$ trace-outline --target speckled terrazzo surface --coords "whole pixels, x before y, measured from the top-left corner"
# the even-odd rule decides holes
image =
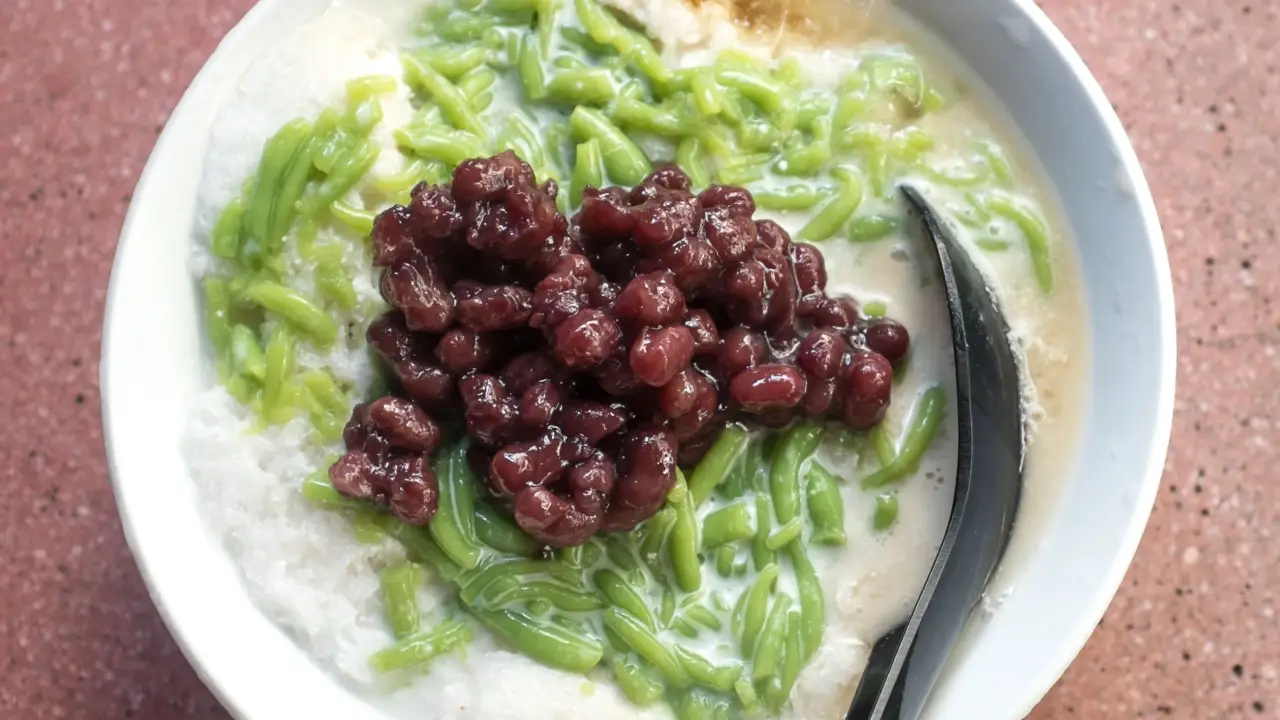
[[[1273,200],[1280,161],[1280,8],[1263,0],[1044,0],[1044,7],[1084,55],[1119,110],[1151,180],[1168,240],[1179,307],[1179,390],[1172,448],[1151,524],[1119,595],[1081,656],[1032,716],[1037,720],[1072,718],[1280,718],[1280,541],[1280,488],[1273,469],[1280,460],[1280,261],[1275,251],[1280,212]],[[222,33],[251,5],[251,0],[4,0],[0,5],[0,328],[0,558],[0,718],[227,718],[184,661],[152,606],[122,538],[106,473],[96,383],[101,314],[114,243],[136,179],[167,114]]]

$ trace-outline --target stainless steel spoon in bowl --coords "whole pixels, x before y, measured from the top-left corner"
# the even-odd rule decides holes
[[[912,215],[920,219],[928,251],[935,251],[949,306],[956,375],[959,451],[954,500],[949,523],[936,558],[909,621],[876,643],[846,720],[915,720],[920,717],[946,660],[1006,549],[1020,498],[1025,447],[1023,405],[1021,397],[1021,369],[1011,345],[1007,323],[983,275],[933,207],[913,188],[905,185],[901,188]]]

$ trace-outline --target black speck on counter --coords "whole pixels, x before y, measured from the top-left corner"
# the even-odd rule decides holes
[[[1243,676],[1243,667],[1239,664],[1235,664],[1231,669],[1232,673],[1238,678]]]

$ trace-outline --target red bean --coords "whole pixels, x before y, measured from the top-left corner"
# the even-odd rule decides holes
[[[393,364],[406,358],[423,352],[430,353],[430,347],[423,347],[428,344],[420,342],[420,337],[408,329],[403,314],[395,309],[380,316],[372,322],[366,332],[366,339],[370,346],[387,362]]]
[[[807,389],[801,404],[802,409],[808,414],[816,416],[824,415],[834,408],[839,382],[835,379],[821,379],[810,376],[807,380]]]
[[[588,305],[590,293],[598,289],[599,279],[585,256],[571,254],[560,258],[554,271],[539,282],[534,292],[532,302],[532,314],[529,319],[530,326],[536,328],[553,327]]]
[[[379,214],[375,221],[371,236],[371,242],[373,253],[373,266],[378,267],[389,267],[399,262],[406,260],[416,253],[416,231],[415,222],[411,212],[403,206],[395,206]]]
[[[734,378],[730,386],[730,396],[744,411],[757,414],[793,408],[803,400],[807,389],[806,377],[799,369],[790,365],[766,364],[744,370]]]
[[[428,524],[438,508],[438,488],[437,479],[424,455],[398,457],[388,464],[386,471],[390,487],[389,505],[393,515],[407,524],[420,526]]]
[[[328,473],[330,481],[335,490],[345,496],[358,499],[372,500],[377,497],[377,487],[373,481],[374,468],[369,458],[364,452],[357,450],[350,450],[330,467]]]
[[[705,236],[714,248],[721,263],[727,265],[740,261],[748,256],[757,242],[757,230],[750,214],[744,214],[731,207],[716,207],[706,211],[702,219]]]
[[[766,268],[759,260],[750,259],[733,266],[727,275],[724,288],[730,298],[751,308],[759,308],[754,313],[756,323],[763,322],[766,310]]]
[[[629,202],[633,205],[640,205],[655,198],[664,190],[689,191],[691,184],[689,177],[678,166],[668,163],[658,167],[638,185],[632,190],[629,196]]]
[[[699,378],[705,380],[696,369],[690,367],[682,370],[669,382],[662,389],[659,399],[659,409],[666,417],[671,418],[679,417],[692,411],[700,391]]]
[[[619,473],[613,498],[602,529],[612,531],[631,529],[657,512],[675,481],[676,457],[678,444],[673,434],[667,431],[655,429],[641,429],[631,433],[624,438],[618,459]]]
[[[513,396],[522,395],[529,389],[546,380],[559,380],[560,371],[556,368],[551,358],[544,351],[532,351],[517,355],[508,362],[499,375],[506,388]]]
[[[692,335],[684,325],[674,325],[655,330],[647,328],[639,333],[631,349],[629,358],[631,369],[642,382],[653,387],[660,387],[667,384],[680,371],[692,362],[694,345]]]
[[[852,299],[845,297],[828,297],[819,302],[812,316],[812,320],[815,326],[821,328],[851,328],[858,322],[858,308]]]
[[[731,380],[744,370],[763,362],[767,351],[766,342],[761,334],[742,328],[732,328],[723,335],[718,356],[718,368],[723,378]]]
[[[797,317],[804,319],[811,319],[817,314],[827,299],[824,295],[818,294],[814,294],[801,297],[797,304]]]
[[[471,210],[479,222],[468,227],[465,234],[467,245],[505,260],[525,260],[535,255],[545,245],[557,228],[560,222],[553,199],[537,188],[530,185],[515,184],[506,190],[501,201],[490,202],[484,210]]]
[[[589,369],[598,365],[612,354],[621,337],[621,332],[616,323],[602,311],[594,309],[585,309],[577,312],[559,325],[554,332],[553,351],[557,360],[566,367],[575,370]]]
[[[376,431],[369,431],[360,446],[356,448],[350,448],[360,450],[365,453],[374,464],[376,470],[378,465],[384,461],[388,456],[392,454],[392,449],[390,441],[381,433]]]
[[[344,426],[342,435],[344,444],[348,450],[359,448],[364,442],[368,434],[367,424],[367,417],[368,403],[359,403],[353,407],[351,418]]]
[[[518,525],[527,533],[538,541],[554,547],[568,547],[581,544],[600,528],[600,517],[596,515],[587,515],[576,508],[573,504],[543,486],[524,489],[516,498],[513,515]]]
[[[444,240],[451,237],[461,229],[463,220],[456,203],[449,188],[437,186],[416,187],[409,207],[413,220],[421,230],[424,237],[430,240]],[[431,255],[429,246],[426,251]]]
[[[511,187],[519,185],[533,185],[534,175],[529,165],[518,158],[513,151],[508,150],[492,157],[467,160],[460,164],[455,171],[452,186],[452,196],[463,202],[478,202],[498,199]]]
[[[428,455],[434,452],[441,439],[441,431],[432,419],[422,410],[408,400],[392,396],[387,396],[377,400],[368,406],[367,415],[369,426],[384,436],[392,447]]]
[[[589,292],[595,288],[599,281],[599,277],[592,266],[588,258],[580,254],[570,254],[560,257],[552,272],[567,281],[567,286],[576,290]]]
[[[471,374],[460,379],[458,385],[463,403],[468,405],[480,402],[490,402],[508,399],[509,395],[507,390],[500,380],[492,376],[483,374]]]
[[[699,290],[703,289],[715,278],[721,267],[716,251],[709,242],[694,238],[676,243],[666,249],[657,257],[660,265],[674,272],[677,286],[689,297],[697,294]]]
[[[889,405],[892,382],[892,366],[883,356],[868,351],[855,354],[844,374],[846,387],[843,405],[845,423],[854,429],[861,430],[869,429],[882,421]]]
[[[809,333],[799,346],[796,355],[796,362],[807,373],[816,378],[824,380],[835,378],[840,370],[848,346],[839,334],[831,330],[816,330]]]
[[[769,327],[770,333],[789,338],[794,331],[795,304],[798,298],[794,271],[788,256],[785,252],[757,246],[753,255],[764,267],[768,301],[767,318],[771,320]]]
[[[546,380],[528,389],[522,394],[519,406],[519,419],[522,424],[531,429],[542,429],[548,427],[561,407],[561,393],[551,381]]]
[[[549,431],[532,441],[508,444],[497,451],[490,460],[490,476],[495,488],[508,495],[517,495],[523,488],[548,485],[559,479],[568,467],[562,456],[564,438],[559,432]]]
[[[598,239],[601,244],[630,238],[635,229],[637,220],[637,211],[631,207],[625,190],[616,187],[603,189],[589,187],[584,189],[583,200],[577,219],[583,236]],[[586,243],[588,247],[592,247],[592,243]]]
[[[678,322],[684,317],[686,310],[684,294],[676,287],[673,274],[669,272],[660,272],[641,275],[630,281],[618,296],[615,312],[618,318],[632,323],[638,326],[653,326],[666,325]]]
[[[415,400],[432,405],[442,405],[454,397],[454,378],[446,371],[431,364],[414,359],[407,359],[393,365],[394,373],[408,395]]]
[[[706,310],[696,309],[689,312],[684,319],[684,324],[690,331],[694,340],[694,352],[695,356],[715,354],[719,347],[720,337],[714,321],[710,314]]]
[[[477,332],[488,332],[518,328],[526,325],[532,312],[532,292],[520,287],[508,285],[486,287],[473,295],[458,302],[456,311],[459,322],[464,326]]]
[[[612,459],[601,451],[595,451],[588,459],[572,468],[567,474],[567,485],[575,506],[585,514],[599,516],[605,512],[616,481],[616,468]]]
[[[480,442],[490,447],[498,447],[511,434],[517,413],[505,389],[499,380],[491,376],[475,374],[463,378],[457,383],[466,409],[464,414],[468,432]]]
[[[636,221],[633,240],[642,251],[651,253],[668,247],[695,234],[700,211],[698,200],[687,192],[681,191],[664,191],[655,198],[637,209]]]
[[[482,369],[489,365],[494,355],[494,342],[492,337],[464,329],[454,329],[447,332],[436,347],[435,355],[444,369],[456,375]]]
[[[865,331],[865,337],[867,348],[883,356],[891,363],[896,363],[907,355],[910,344],[909,332],[902,324],[888,318],[875,318],[870,321]]]
[[[627,413],[618,407],[612,406],[597,402],[580,400],[573,400],[566,403],[557,418],[557,422],[567,436],[583,438],[590,446],[596,446],[606,437],[620,431],[627,423]]]
[[[688,440],[702,433],[716,416],[719,403],[718,397],[714,384],[701,374],[695,382],[696,389],[690,410],[671,420],[671,428],[676,438],[682,445]]]
[[[797,283],[801,296],[808,296],[824,292],[827,282],[827,274],[824,257],[818,249],[808,243],[797,243],[791,246],[791,250]]]
[[[756,223],[758,241],[761,245],[780,252],[787,252],[791,246],[791,239],[786,230],[772,220],[761,220]]]
[[[736,214],[740,214],[749,217],[755,212],[756,207],[751,193],[745,188],[733,186],[710,185],[700,193],[699,199],[704,208],[724,208],[731,209]]]
[[[386,301],[403,312],[407,327],[412,330],[435,332],[443,332],[452,324],[454,317],[454,300],[434,263],[422,255],[415,253],[406,259],[396,262],[384,272],[381,283],[381,292]]]
[[[530,327],[542,329],[556,327],[587,306],[585,295],[575,290],[553,290],[548,288],[555,282],[547,282],[552,276],[544,280],[548,287],[540,286],[535,292],[533,302],[533,311],[530,317]]]

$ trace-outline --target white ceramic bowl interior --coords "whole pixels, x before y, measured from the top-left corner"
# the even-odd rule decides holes
[[[945,674],[927,714],[948,720],[1000,720],[1023,717],[1058,678],[1086,640],[1122,580],[1144,527],[1160,477],[1171,421],[1175,361],[1173,299],[1168,263],[1153,203],[1132,148],[1101,89],[1067,42],[1030,0],[899,0],[902,9],[948,43],[994,91],[1053,185],[1078,242],[1094,352],[1080,451],[1058,505],[1038,531],[1031,562],[1007,579],[1017,588],[995,615],[977,629]],[[186,93],[162,134],[136,190],[117,252],[107,305],[101,373],[105,435],[123,527],[157,607],[192,664],[232,713],[244,719],[377,717],[374,710],[316,666],[250,602],[228,557],[204,529],[178,446],[189,402],[199,391],[202,364],[197,293],[187,266],[197,187],[212,117],[248,64],[286,30],[319,15],[330,0],[262,0],[227,37]]]

